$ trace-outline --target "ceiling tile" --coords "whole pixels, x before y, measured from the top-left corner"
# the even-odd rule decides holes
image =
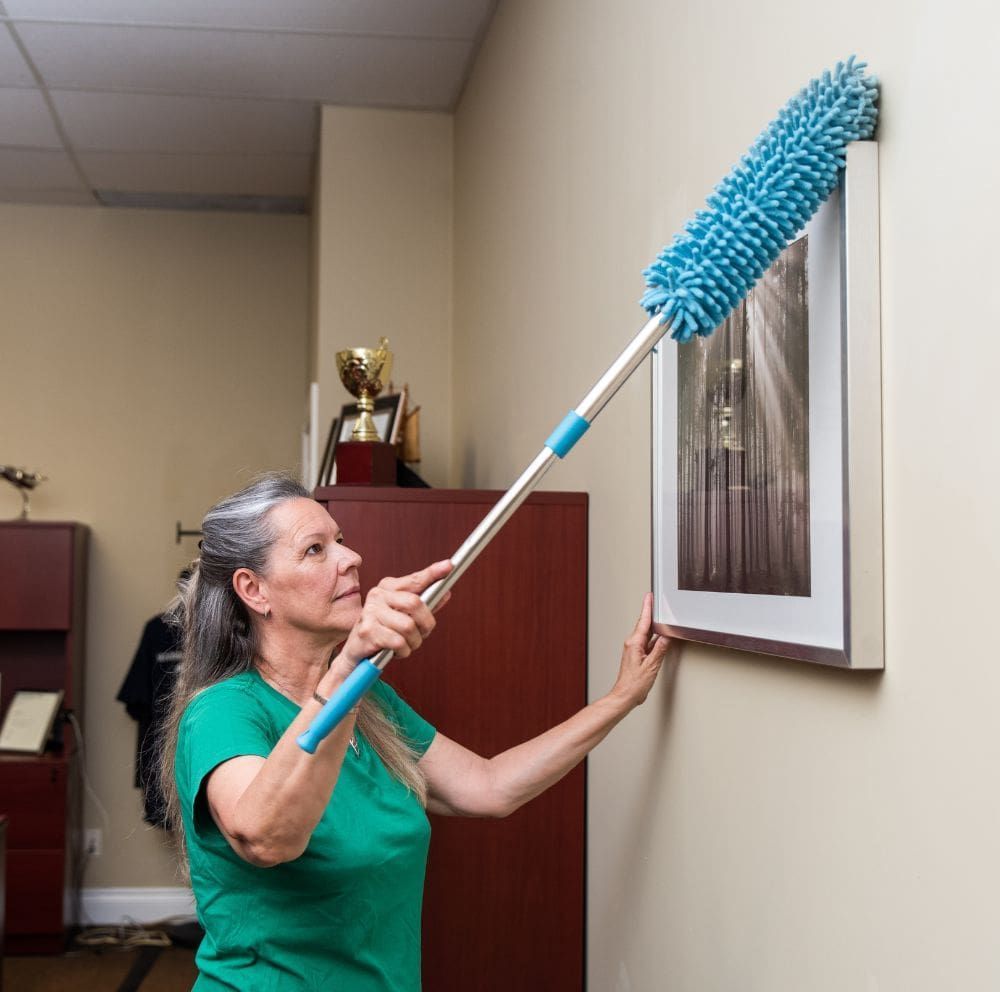
[[[82,152],[77,157],[92,187],[109,190],[171,192],[242,195],[307,196],[311,187],[312,161],[309,155],[174,155],[147,153]]]
[[[17,190],[80,190],[84,188],[68,156],[62,152],[20,149],[0,148],[0,189]]]
[[[228,0],[145,0],[140,4],[133,0],[87,0],[86,5],[77,0],[5,0],[6,11],[13,18],[38,18],[68,21],[109,21],[138,24],[174,24],[256,28],[279,28],[312,31],[368,32],[429,37],[474,38],[496,5],[494,0],[341,0],[335,3],[325,0]]]
[[[26,46],[49,88],[131,90],[166,93],[247,96],[443,109],[453,104],[458,83],[471,52],[472,42],[280,34],[85,26],[27,23],[19,28]]]
[[[31,87],[37,85],[34,78],[12,38],[5,24],[0,24],[0,86],[24,86]]]
[[[36,190],[13,190],[0,188],[0,202],[17,203],[44,204],[66,206],[98,206],[97,201],[91,193],[84,191]]]
[[[62,142],[56,129],[47,105],[40,91],[28,89],[0,89],[0,145],[29,146],[39,148],[62,148]]]
[[[303,102],[225,99],[79,91],[52,91],[52,97],[65,130],[74,148],[80,150],[167,152],[266,153],[311,154],[316,142],[318,115],[313,105]]]

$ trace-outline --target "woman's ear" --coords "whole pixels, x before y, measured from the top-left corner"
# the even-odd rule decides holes
[[[242,567],[234,572],[232,579],[233,588],[236,594],[244,603],[251,612],[266,618],[269,611],[269,607],[265,590],[254,572],[248,568]]]

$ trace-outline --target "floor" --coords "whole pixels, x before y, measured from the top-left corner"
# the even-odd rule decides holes
[[[183,947],[153,948],[128,949],[76,949],[58,956],[5,957],[3,963],[3,982],[1,988],[6,992],[64,992],[74,989],[99,992],[189,992],[197,976],[193,949]]]
[[[62,954],[38,954],[30,956],[4,955],[0,992],[64,992],[81,988],[87,992],[189,992],[199,974],[194,962],[194,954],[203,934],[195,921],[173,918],[154,930],[136,925],[127,927],[95,927],[67,934],[66,949]]]

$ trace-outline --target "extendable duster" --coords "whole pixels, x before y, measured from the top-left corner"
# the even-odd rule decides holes
[[[680,343],[696,335],[707,335],[723,322],[837,186],[849,142],[872,138],[877,118],[877,81],[864,73],[865,65],[852,57],[811,82],[791,99],[707,200],[707,208],[698,212],[644,273],[648,289],[641,302],[651,316],[644,327],[580,403],[555,429],[538,455],[452,557],[453,572],[424,592],[422,600],[433,609],[540,481],[556,459],[565,457],[601,410],[667,332]],[[360,663],[297,741],[310,754],[381,675],[394,655],[388,649]]]

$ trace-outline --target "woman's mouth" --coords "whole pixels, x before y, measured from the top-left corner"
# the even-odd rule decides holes
[[[360,595],[360,587],[354,587],[346,591],[335,597],[334,602],[347,598]]]

